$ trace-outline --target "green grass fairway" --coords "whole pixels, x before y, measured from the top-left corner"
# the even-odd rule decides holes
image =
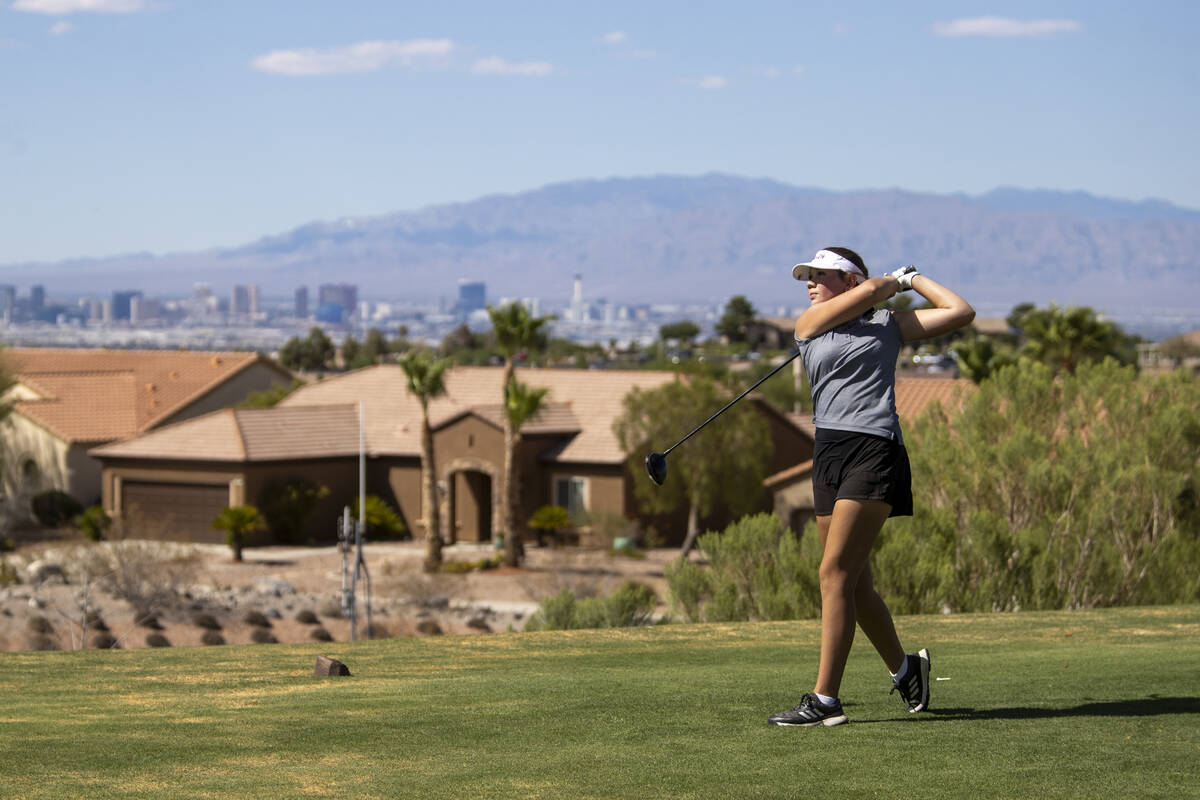
[[[775,728],[765,723],[768,714],[791,706],[812,686],[819,629],[813,621],[385,640],[375,642],[0,655],[0,798],[229,797],[462,798],[977,797],[1176,798],[1200,796],[1200,605],[1074,612],[900,618],[896,623],[908,648],[931,647],[935,676],[931,712],[909,716],[890,689],[888,673],[860,634],[841,694],[852,723],[832,729]],[[315,655],[323,653],[345,661],[353,677],[313,678]]]

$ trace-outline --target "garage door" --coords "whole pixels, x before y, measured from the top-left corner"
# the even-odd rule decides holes
[[[122,482],[122,506],[133,536],[151,538],[183,536],[192,541],[224,543],[224,533],[211,528],[212,520],[229,504],[229,486],[224,484],[216,485],[182,484],[133,481]]]

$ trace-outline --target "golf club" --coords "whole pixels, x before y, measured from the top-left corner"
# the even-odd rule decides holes
[[[800,354],[798,350],[769,373],[759,380],[664,452],[651,452],[645,459],[646,466],[650,479],[660,486],[664,484],[667,474],[667,465],[666,456],[677,447],[696,433],[709,423],[791,362]]]

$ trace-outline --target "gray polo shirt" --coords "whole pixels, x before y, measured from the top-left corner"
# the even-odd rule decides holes
[[[902,341],[899,325],[889,310],[877,309],[810,339],[796,339],[811,385],[814,404],[814,424],[818,428],[867,433],[890,438],[903,443],[895,404],[895,367]]]

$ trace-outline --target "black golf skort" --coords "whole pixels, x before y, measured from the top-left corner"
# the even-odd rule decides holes
[[[836,499],[858,499],[881,500],[891,505],[890,517],[911,516],[913,512],[910,465],[905,447],[896,440],[871,434],[817,428],[812,473],[815,514],[819,516],[831,515]]]

